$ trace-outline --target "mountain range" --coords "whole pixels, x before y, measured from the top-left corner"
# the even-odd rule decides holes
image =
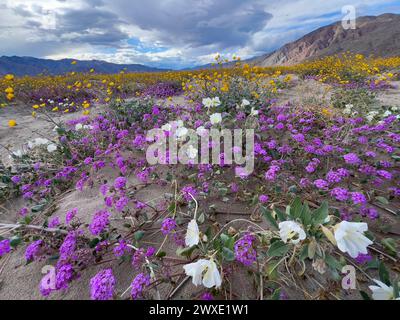
[[[387,13],[377,16],[367,16],[356,18],[356,29],[344,29],[341,22],[337,22],[320,28],[312,32],[293,42],[287,44],[273,52],[249,60],[253,63],[260,66],[283,65],[292,65],[300,62],[337,54],[349,51],[355,53],[359,53],[368,56],[372,55],[381,57],[396,56],[400,56],[400,15]]]
[[[13,57],[2,56],[0,59],[0,75],[10,73],[19,76],[28,75],[49,74],[53,75],[62,74],[73,71],[78,72],[87,72],[93,68],[98,73],[112,74],[117,73],[123,70],[127,72],[156,72],[167,71],[167,69],[160,69],[146,66],[139,64],[116,64],[98,60],[82,60],[64,59],[60,60],[42,59],[30,57],[25,57],[11,56]],[[73,64],[73,60],[78,63]]]
[[[295,41],[287,44],[273,52],[247,60],[247,62],[260,66],[289,65],[349,51],[362,54],[368,56],[373,55],[382,57],[393,56],[400,56],[400,15],[388,13],[377,16],[364,16],[356,19],[356,29],[344,29],[340,21],[317,29]],[[167,69],[160,69],[138,64],[116,64],[98,60],[82,61],[77,60],[76,64],[71,63],[75,60],[69,59],[56,60],[11,56],[13,57],[1,56],[0,61],[0,75],[11,73],[18,76],[43,74],[61,74],[72,71],[81,72],[87,72],[93,67],[97,73],[117,73],[123,70],[127,72],[156,72],[167,71]],[[210,68],[212,65],[203,65],[192,69]]]

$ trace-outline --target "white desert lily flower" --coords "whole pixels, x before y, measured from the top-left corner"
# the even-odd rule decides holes
[[[203,105],[209,109],[212,107],[216,107],[220,105],[221,103],[219,97],[214,97],[216,98],[204,98],[202,101]]]
[[[352,258],[356,258],[360,253],[364,254],[368,254],[367,247],[373,243],[371,240],[366,237],[363,233],[368,230],[368,225],[365,223],[342,221],[334,227],[335,232],[334,233],[335,239],[340,250],[345,253],[347,252]]]
[[[221,286],[222,282],[221,276],[219,272],[216,263],[212,260],[201,259],[196,262],[188,264],[183,266],[184,270],[187,275],[192,277],[193,284],[197,286],[201,284],[208,288],[217,287],[217,288]]]
[[[185,137],[188,133],[188,129],[184,127],[179,127],[175,132],[176,137],[181,139]]]
[[[390,300],[394,299],[394,291],[393,287],[388,286],[384,283],[378,280],[374,279],[373,280],[377,285],[378,286],[373,285],[369,286],[369,288],[372,292],[372,296],[374,300]],[[396,299],[396,300],[400,299],[400,298]]]
[[[222,122],[222,117],[221,113],[215,113],[211,115],[210,116],[210,120],[211,124],[218,124]]]
[[[297,223],[293,221],[286,221],[279,223],[279,234],[283,242],[286,243],[289,241],[293,244],[297,244],[298,243],[306,238],[306,234],[302,227]]]
[[[388,110],[384,112],[382,116],[384,117],[388,117],[388,116],[392,115],[392,112]]]
[[[89,125],[83,125],[80,123],[79,123],[75,125],[75,130],[77,131],[84,130],[88,130],[93,129],[93,126]]]
[[[204,126],[200,126],[196,129],[196,133],[200,136],[205,136],[207,134],[208,130],[207,129],[206,130]]]
[[[197,157],[198,151],[198,150],[191,145],[190,145],[186,151],[186,153],[187,157],[191,159],[195,159]]]
[[[243,107],[250,105],[250,103],[247,99],[243,99],[241,105]]]
[[[15,157],[20,158],[22,158],[25,154],[26,156],[26,152],[23,150],[15,150],[17,151],[13,151],[12,153]],[[11,154],[9,157],[10,158],[12,158]]]
[[[164,124],[161,128],[162,130],[167,132],[171,131],[172,127],[170,123],[166,123],[168,124]]]
[[[47,146],[47,150],[50,154],[51,153],[57,150],[57,145],[55,144],[50,144]]]
[[[31,141],[28,141],[28,148],[31,149],[35,148],[37,146],[45,145],[50,143],[51,142],[47,139],[43,138],[37,138]]]
[[[174,121],[171,123],[174,128],[179,128],[184,126],[184,124],[182,120],[178,120]]]
[[[253,116],[257,116],[259,113],[258,109],[257,111],[254,107],[252,107],[250,115]]]
[[[195,219],[193,219],[189,222],[188,226],[187,231],[185,238],[185,245],[189,247],[191,247],[198,244],[199,242],[199,228],[197,223]]]

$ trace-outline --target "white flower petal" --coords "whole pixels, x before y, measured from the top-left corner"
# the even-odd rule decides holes
[[[186,235],[185,238],[185,244],[190,247],[198,244],[199,242],[199,230],[198,225],[195,219],[194,219],[189,222]]]

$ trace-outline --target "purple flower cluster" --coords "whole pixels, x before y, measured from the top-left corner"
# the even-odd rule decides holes
[[[314,181],[314,183],[315,187],[316,187],[321,190],[327,190],[329,185],[328,182],[322,179],[318,179]]]
[[[154,85],[148,87],[143,93],[144,96],[149,96],[159,98],[166,98],[174,96],[180,93],[182,89],[180,89],[182,88],[174,83],[165,82],[161,82]]]
[[[76,248],[76,236],[75,232],[69,232],[65,238],[59,250],[60,257],[59,258],[59,263],[62,263],[73,257],[74,252]]]
[[[201,296],[200,300],[201,299],[202,300],[209,301],[214,300],[214,298],[212,294],[208,292],[204,292]]]
[[[361,161],[358,156],[354,153],[350,153],[343,156],[344,159],[347,164],[351,164],[356,165],[361,163]]]
[[[234,246],[235,256],[236,260],[242,263],[247,266],[249,266],[254,262],[256,261],[257,257],[257,253],[254,247],[254,243],[256,239],[255,235],[250,234],[246,234],[240,239],[236,242]]]
[[[118,244],[114,249],[113,252],[116,257],[122,257],[125,253],[130,251],[130,246],[129,248],[125,240],[120,240]]]
[[[185,199],[185,201],[189,202],[193,200],[192,197],[196,198],[198,192],[197,192],[196,188],[192,185],[186,185],[188,186],[184,186],[181,191],[184,199]]]
[[[265,176],[266,180],[270,181],[274,181],[276,178],[277,173],[280,171],[280,167],[276,165],[272,165],[269,169],[265,174]]]
[[[78,208],[75,208],[71,210],[66,213],[65,221],[67,225],[68,224],[69,224],[77,214],[78,210]]]
[[[122,189],[126,187],[126,185],[127,181],[125,177],[119,177],[115,179],[114,183],[114,187],[117,189]]]
[[[150,276],[142,273],[139,273],[134,279],[131,284],[131,298],[135,300],[142,296],[144,288],[148,286],[150,283]]]
[[[162,223],[161,230],[164,235],[166,235],[172,232],[177,226],[176,221],[172,218],[165,218]]]
[[[259,196],[259,199],[260,203],[264,204],[268,202],[269,200],[269,199],[268,195],[263,194]]]
[[[90,281],[90,294],[92,300],[109,300],[113,298],[114,292],[115,283],[115,279],[113,275],[112,269],[105,269],[96,274]]]
[[[11,251],[10,242],[10,240],[9,239],[5,239],[0,241],[0,257]]]
[[[349,195],[348,190],[343,188],[337,187],[333,189],[332,189],[331,193],[330,191],[331,196],[335,198],[338,201],[347,201],[349,197]]]
[[[359,192],[352,192],[351,195],[352,200],[354,204],[365,204],[367,201],[366,197],[361,193]]]
[[[96,212],[89,227],[90,232],[94,235],[99,235],[104,229],[108,227],[109,223],[109,217],[112,215],[107,211],[102,210],[97,212]]]
[[[37,240],[30,244],[26,249],[25,254],[25,258],[28,262],[33,261],[38,258],[41,254],[43,242],[43,240]]]
[[[364,254],[360,253],[355,259],[358,264],[364,264],[370,262],[372,260],[372,256],[368,254]]]
[[[56,274],[56,288],[57,290],[66,289],[68,288],[68,284],[74,279],[74,270],[72,265],[70,264],[64,264],[58,268],[58,270]]]

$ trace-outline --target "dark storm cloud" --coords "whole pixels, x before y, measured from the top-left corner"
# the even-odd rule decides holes
[[[159,40],[166,43],[179,44],[185,44],[194,47],[212,45],[222,48],[246,45],[254,33],[261,31],[273,16],[264,10],[265,1],[219,0],[172,0],[168,1],[148,0],[144,3],[138,1],[116,0],[113,3],[114,10],[129,23],[136,25],[145,30],[155,32]]]
[[[88,44],[114,45],[127,38],[127,34],[121,31],[119,27],[123,23],[116,14],[94,7],[96,8],[76,9],[69,9],[57,14],[56,17],[56,28],[55,33],[61,37],[73,33],[74,36],[69,39],[74,42],[82,42]],[[96,1],[97,4],[100,1]]]

